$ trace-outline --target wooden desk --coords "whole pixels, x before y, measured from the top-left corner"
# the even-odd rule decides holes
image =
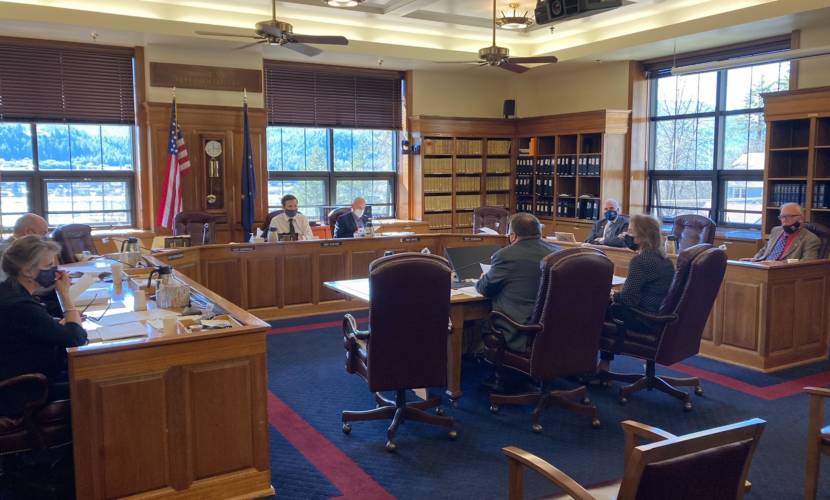
[[[771,265],[729,260],[723,282],[704,331],[700,351],[702,355],[766,372],[770,372],[827,358],[828,340],[830,332],[830,260],[806,261],[792,264],[778,263]],[[615,264],[615,274],[627,275],[629,263],[634,253],[626,249],[600,247]],[[579,244],[556,242],[564,248]]]
[[[266,347],[265,336],[268,324],[178,273],[176,277],[189,285],[191,289],[237,320],[242,326],[227,329],[188,333],[181,329],[170,335],[148,327],[149,336],[87,345],[68,350],[72,411],[76,491],[78,499],[131,498],[251,498],[272,495],[268,444]],[[124,284],[123,303],[132,304],[132,291]]]
[[[463,352],[463,333],[465,321],[471,321],[486,318],[491,310],[490,300],[479,295],[475,296],[459,293],[452,291],[450,299],[450,310],[451,332],[448,338],[447,351],[447,388],[446,393],[454,404],[462,396],[461,383],[461,364]],[[325,282],[324,286],[344,295],[370,304],[370,290],[368,278]]]

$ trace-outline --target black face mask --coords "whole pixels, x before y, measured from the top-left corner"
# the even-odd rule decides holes
[[[630,235],[626,235],[623,240],[624,245],[630,249],[634,251],[638,250],[640,248],[639,247],[632,236]]]
[[[44,270],[40,270],[35,280],[41,287],[47,288],[52,286],[55,284],[58,267],[54,266]]]
[[[790,225],[782,225],[783,230],[788,234],[791,234],[797,230],[800,226],[800,222],[796,222]]]

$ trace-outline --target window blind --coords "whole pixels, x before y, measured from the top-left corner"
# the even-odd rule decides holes
[[[265,60],[264,64],[265,96],[268,121],[270,125],[388,129],[400,129],[402,118],[402,73],[394,71],[350,68],[274,61]]]
[[[0,121],[29,121],[86,122],[108,124],[135,124],[135,106],[133,52],[132,48],[86,46],[43,42],[0,39]]]
[[[750,56],[791,49],[791,35],[788,34],[724,47],[681,54],[643,61],[643,68],[648,78],[658,78],[671,75],[671,68],[724,60],[733,58]]]

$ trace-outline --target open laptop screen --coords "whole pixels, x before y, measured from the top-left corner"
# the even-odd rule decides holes
[[[495,245],[483,245],[481,246],[473,246],[449,248],[445,250],[448,260],[456,275],[458,281],[469,279],[478,279],[482,272],[480,264],[489,264],[491,256],[502,247]]]

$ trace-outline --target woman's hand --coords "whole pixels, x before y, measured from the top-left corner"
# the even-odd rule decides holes
[[[68,298],[71,282],[69,275],[66,271],[57,271],[56,276],[56,280],[55,285],[57,293],[61,295],[64,298]]]

